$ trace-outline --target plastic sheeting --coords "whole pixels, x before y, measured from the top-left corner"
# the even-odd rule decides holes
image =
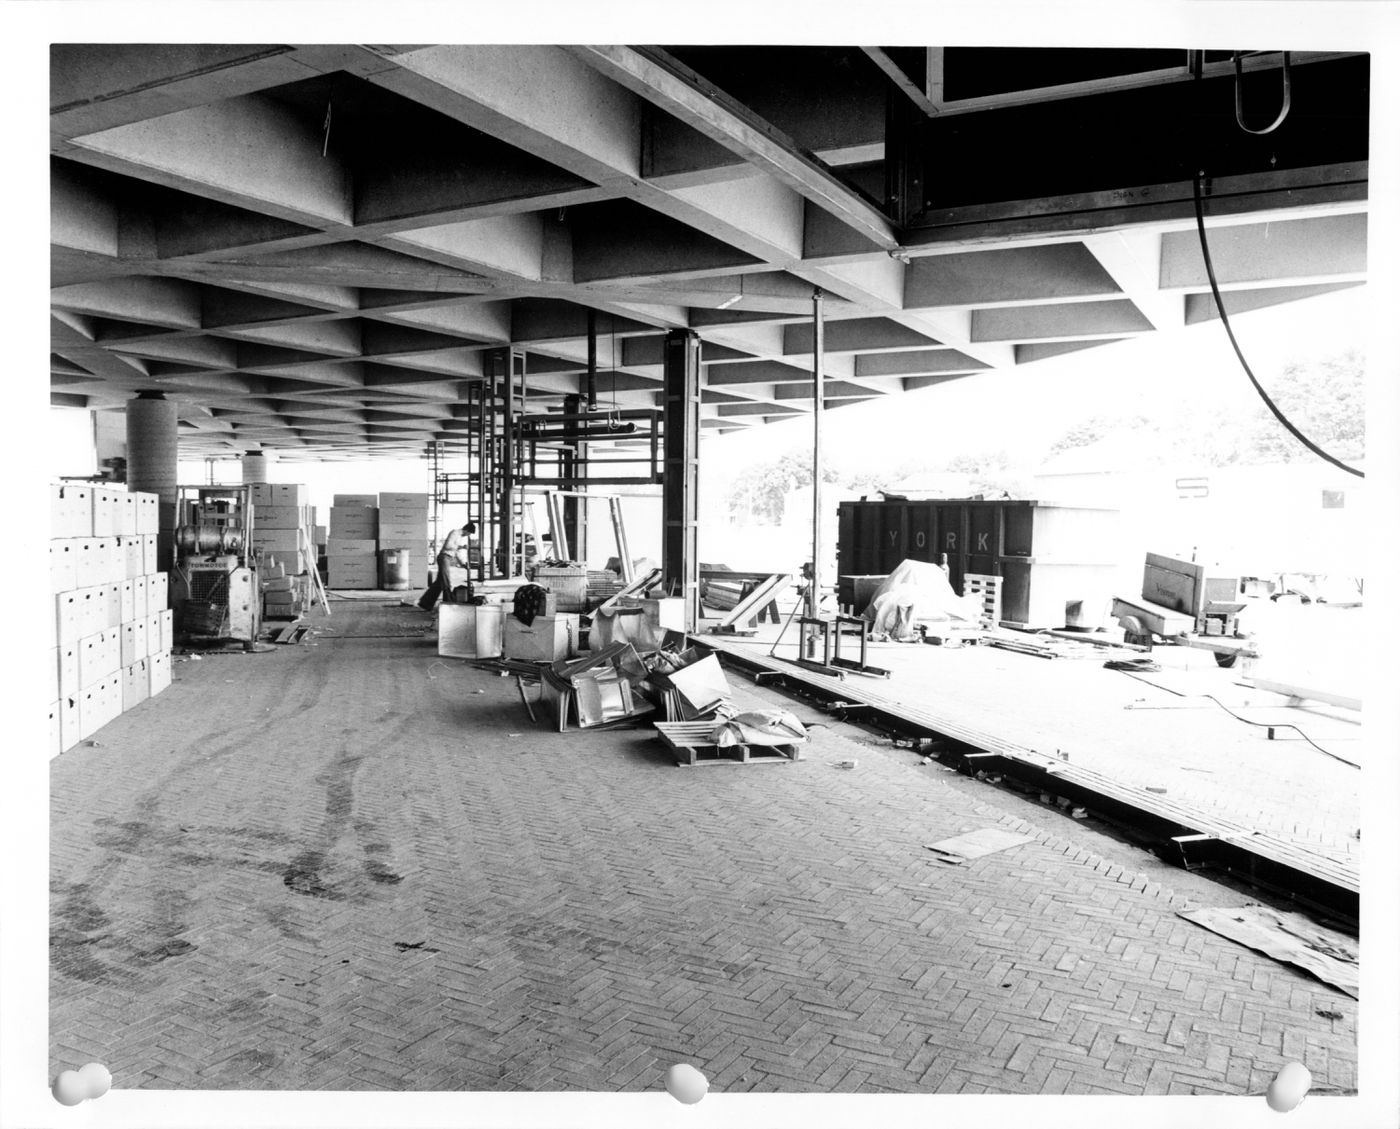
[[[954,592],[947,575],[939,565],[906,559],[899,564],[877,588],[863,616],[871,625],[872,632],[886,634],[899,638],[913,634],[915,622],[931,620],[977,621],[982,613],[980,596],[962,597]]]

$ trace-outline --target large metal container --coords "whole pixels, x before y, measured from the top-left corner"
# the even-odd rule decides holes
[[[381,550],[379,554],[381,590],[394,591],[408,590],[411,583],[411,553],[409,549],[394,548]]]
[[[838,508],[838,571],[844,575],[889,573],[904,559],[934,562],[945,556],[953,589],[961,594],[966,574],[1002,576],[1002,620],[1033,627],[1097,626],[1112,596],[1117,560],[1118,510],[1060,505],[1032,500],[941,499],[925,501],[844,502]]]

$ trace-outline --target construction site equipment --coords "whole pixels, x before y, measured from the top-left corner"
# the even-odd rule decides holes
[[[629,582],[596,609],[595,613],[607,614],[619,607],[625,598],[643,596],[651,589],[662,583],[663,569],[655,568]]]
[[[1146,555],[1142,595],[1134,600],[1115,596],[1111,611],[1125,631],[1125,642],[1150,648],[1155,641],[1213,651],[1218,666],[1233,667],[1240,655],[1258,657],[1250,636],[1239,631],[1238,614],[1246,605],[1238,596],[1240,584],[1238,577],[1208,576],[1205,566],[1152,553]]]
[[[772,574],[757,580],[745,580],[738,600],[717,624],[708,628],[711,633],[744,634],[754,634],[757,622],[765,612],[771,610],[776,623],[777,619],[776,599],[793,581],[794,577],[790,574]]]
[[[799,621],[802,627],[821,637],[823,657],[821,661],[801,655],[795,660],[798,664],[823,673],[836,673],[839,677],[841,671],[849,670],[875,677],[889,678],[891,671],[867,664],[869,623],[862,617],[838,614],[830,617],[804,616]],[[840,651],[842,635],[853,633],[858,635],[860,658],[856,660],[842,657]]]
[[[261,597],[255,559],[248,554],[254,519],[250,485],[218,487],[177,487],[177,523],[170,598],[177,635],[187,639],[241,641],[250,646],[256,642],[261,628]]]

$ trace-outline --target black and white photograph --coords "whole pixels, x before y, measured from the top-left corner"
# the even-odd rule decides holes
[[[17,725],[6,804],[3,1125],[700,1125],[991,1124],[1394,1125],[1397,1119],[1395,598],[1397,7],[1382,3],[1108,6],[939,5],[774,13],[523,5],[475,24],[463,7],[40,4],[13,16],[14,298],[15,386],[26,387],[12,458],[10,708]],[[26,371],[49,353],[48,395]]]

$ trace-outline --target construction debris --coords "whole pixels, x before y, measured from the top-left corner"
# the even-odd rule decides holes
[[[1238,908],[1207,908],[1179,911],[1178,915],[1211,931],[1278,960],[1299,967],[1354,998],[1359,998],[1359,957],[1356,943],[1343,935],[1316,925],[1300,914],[1277,911],[1264,906],[1251,905]]]
[[[927,849],[939,854],[939,861],[955,865],[1033,841],[1032,837],[993,827],[985,828],[927,845]]]

